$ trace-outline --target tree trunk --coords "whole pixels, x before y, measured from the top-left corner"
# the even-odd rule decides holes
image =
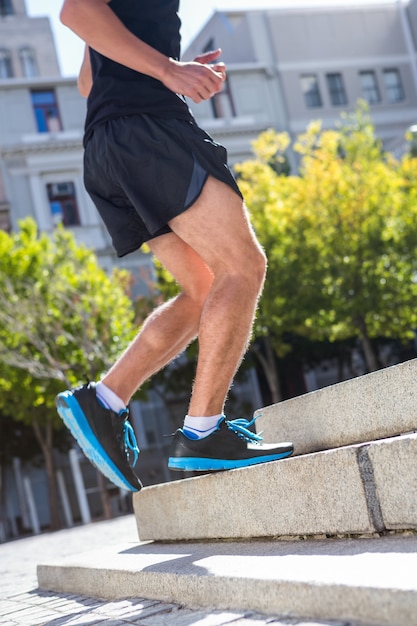
[[[366,362],[367,368],[369,372],[377,371],[379,368],[376,354],[369,337],[367,330],[365,319],[359,314],[356,319],[356,323],[359,330],[360,339],[364,353]]]
[[[262,368],[271,393],[272,404],[281,402],[283,398],[282,397],[278,370],[276,360],[276,356],[269,335],[262,338],[265,349],[265,354],[257,344],[253,344],[252,349]]]
[[[36,420],[32,423],[36,438],[41,448],[43,455],[45,464],[45,468],[47,476],[50,514],[50,529],[53,531],[61,529],[61,524],[59,514],[58,494],[55,470],[55,466],[53,454],[53,430],[52,423],[48,422],[45,428],[45,435],[43,435],[41,426]]]

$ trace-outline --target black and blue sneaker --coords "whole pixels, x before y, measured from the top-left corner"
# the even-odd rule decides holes
[[[91,463],[118,487],[132,491],[139,491],[142,485],[132,468],[136,463],[139,452],[133,428],[128,420],[129,413],[127,409],[118,414],[111,410],[104,407],[98,400],[96,394],[95,383],[91,383],[57,394],[56,403],[58,413]]]
[[[293,452],[293,444],[288,442],[273,444],[263,444],[261,435],[248,430],[255,420],[238,419],[229,421],[223,417],[219,422],[216,430],[208,436],[201,439],[192,439],[181,429],[177,430],[172,440],[169,456],[168,466],[171,470],[194,471],[217,471],[244,467],[276,460],[290,456]]]

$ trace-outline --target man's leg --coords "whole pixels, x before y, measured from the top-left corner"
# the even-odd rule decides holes
[[[155,239],[149,243],[151,250],[180,284],[182,292],[179,296],[157,308],[146,321],[141,331],[127,350],[103,378],[103,382],[127,404],[133,394],[142,383],[168,363],[198,334],[199,344],[198,364],[189,413],[195,416],[209,416],[222,413],[226,396],[234,375],[246,349],[251,330],[258,297],[263,284],[265,269],[265,257],[253,233],[241,198],[225,184],[209,177],[200,196],[194,205],[170,223],[174,232]]]
[[[140,331],[129,347],[102,379],[103,383],[111,389],[127,404],[134,393],[147,379],[166,365],[182,352],[197,335],[200,321],[201,311],[213,280],[211,272],[196,253],[173,232],[152,240],[148,244],[154,254],[177,281],[182,290],[179,295],[155,309],[145,321]]]
[[[250,226],[245,208],[240,198],[226,185],[209,177],[197,202],[187,211],[170,222],[171,229],[196,251],[213,273],[214,278],[202,310],[198,334],[199,342],[199,353],[196,376],[188,414],[183,428],[176,431],[171,444],[168,463],[169,469],[185,471],[212,471],[243,467],[280,459],[290,456],[293,451],[293,443],[263,444],[261,436],[254,433],[249,429],[252,422],[244,419],[228,421],[223,414],[224,403],[233,378],[246,349],[251,332],[257,302],[263,285],[266,260]]]
[[[226,185],[210,177],[194,205],[170,223],[173,232],[153,240],[150,245],[153,251],[182,287],[182,293],[150,315],[137,337],[102,381],[126,403],[142,382],[182,351],[195,335],[199,335],[199,356],[196,377],[189,410],[190,416],[207,417],[222,413],[229,387],[246,348],[265,271],[265,257],[252,231],[241,198]],[[135,448],[126,412],[117,414],[101,405],[93,384],[57,395],[58,411],[91,461],[117,485],[134,490],[141,488],[126,459],[126,450]],[[204,453],[199,447],[190,448],[189,440],[182,430],[176,432],[170,458],[170,467],[174,469],[227,469],[277,459],[292,453],[291,443],[259,447],[255,451],[241,439],[253,441],[251,433],[240,426],[237,435],[231,422],[221,419],[214,434],[204,438]],[[218,450],[223,451],[226,458],[218,458]]]
[[[214,278],[202,311],[198,333],[199,345],[198,363],[194,387],[188,414],[195,416],[208,416],[223,413],[224,403],[234,375],[246,350],[252,327],[257,302],[263,285],[266,263],[264,254],[256,239],[249,222],[246,210],[240,197],[225,184],[209,177],[200,196],[193,206],[170,222],[170,226],[178,236],[196,251],[213,273]]]
[[[168,302],[161,305],[147,318],[140,332],[125,352],[103,378],[102,382],[111,389],[127,404],[134,393],[150,376],[160,370],[181,352],[198,334],[201,312],[213,281],[213,275],[197,253],[173,232],[151,240],[148,244],[154,254],[177,281],[182,290],[180,294]]]
[[[146,321],[142,330],[105,378],[105,392],[93,383],[60,393],[56,399],[58,412],[89,460],[117,486],[134,491],[141,489],[141,483],[132,468],[136,461],[139,452],[133,430],[128,421],[128,410],[120,401],[121,397],[126,405],[131,396],[142,382],[181,352],[197,333],[202,307],[214,277],[197,254],[173,232],[152,240],[151,246],[156,255],[166,264],[184,290],[180,295],[158,308]],[[117,407],[112,405],[115,399],[111,392],[116,394]]]

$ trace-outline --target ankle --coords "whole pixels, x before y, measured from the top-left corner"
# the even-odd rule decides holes
[[[217,414],[212,416],[194,416],[186,415],[184,420],[183,431],[186,435],[193,439],[201,439],[208,436],[218,428],[218,423],[225,417],[221,414]]]
[[[106,408],[110,409],[116,413],[118,413],[126,408],[126,406],[122,399],[111,389],[107,385],[100,381],[96,385],[96,394],[97,398]]]

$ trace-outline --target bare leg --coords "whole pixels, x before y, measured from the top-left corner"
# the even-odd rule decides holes
[[[146,320],[140,332],[126,351],[104,377],[103,382],[115,392],[127,404],[135,391],[153,374],[161,369],[181,352],[197,336],[202,308],[213,280],[213,276],[201,259],[189,246],[172,233],[154,239],[149,244],[153,253],[171,273],[183,289],[181,294],[156,309]]]
[[[198,201],[188,210],[170,222],[172,230],[196,251],[213,273],[214,279],[202,310],[199,328],[199,356],[193,392],[188,413],[197,416],[213,415],[223,412],[225,400],[235,373],[246,350],[251,331],[257,303],[264,281],[266,260],[250,226],[245,208],[240,198],[226,185],[214,179],[209,178]]]
[[[223,412],[225,400],[233,378],[247,347],[257,302],[263,284],[265,272],[265,257],[251,229],[245,208],[239,196],[226,185],[209,177],[199,198],[193,206],[170,223],[174,232],[151,241],[151,249],[181,285],[183,292],[176,298],[156,309],[146,321],[141,331],[127,350],[102,380],[126,403],[143,382],[173,359],[198,333],[199,341],[199,356],[193,392],[188,414],[197,416],[214,415]]]

